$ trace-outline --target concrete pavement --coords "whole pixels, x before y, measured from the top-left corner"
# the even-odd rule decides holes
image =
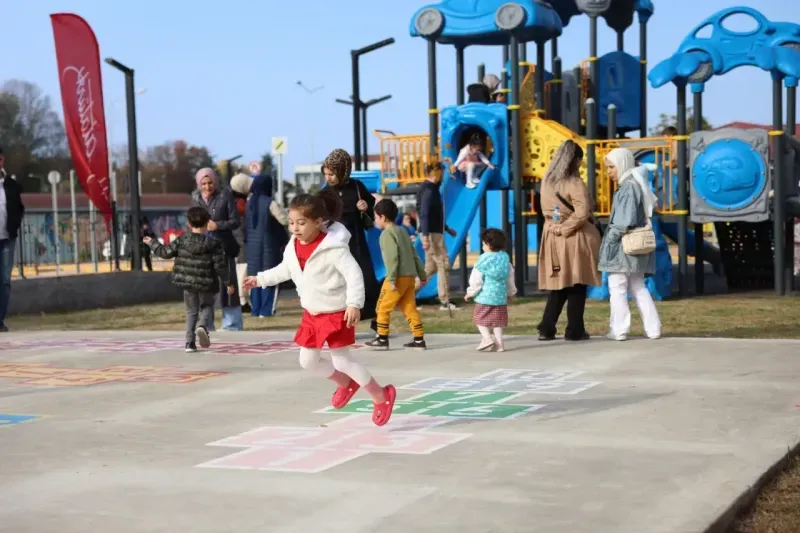
[[[300,370],[290,333],[217,333],[211,352],[183,354],[182,333],[77,332],[68,334],[2,334],[0,348],[0,531],[9,533],[162,532],[438,532],[701,533],[800,439],[800,342],[681,339],[541,343],[529,337],[508,339],[506,353],[476,353],[477,335],[430,335],[428,352],[358,352],[380,382],[393,382],[399,390],[394,418],[384,429],[371,426],[367,396],[360,392],[345,412],[330,413],[331,385]]]

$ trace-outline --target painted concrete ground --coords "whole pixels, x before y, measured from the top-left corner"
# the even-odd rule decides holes
[[[430,336],[428,352],[358,352],[379,379],[399,387],[395,416],[384,429],[370,423],[370,402],[360,394],[343,412],[330,409],[331,388],[326,381],[301,373],[290,334],[217,334],[212,351],[183,354],[181,334],[95,332],[64,334],[3,334],[0,346],[0,530],[17,533],[140,532],[440,532],[701,532],[800,437],[800,342],[669,339],[615,343],[600,339],[581,344],[541,343],[528,337],[509,340],[507,353],[476,353],[474,335]]]

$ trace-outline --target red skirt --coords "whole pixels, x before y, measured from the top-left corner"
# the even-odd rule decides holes
[[[473,314],[473,321],[476,326],[495,327],[507,327],[508,323],[507,305],[493,306],[475,303]]]
[[[294,339],[295,343],[302,347],[320,349],[327,342],[329,349],[342,348],[355,344],[355,328],[346,326],[344,318],[345,311],[313,315],[304,310],[301,322]]]

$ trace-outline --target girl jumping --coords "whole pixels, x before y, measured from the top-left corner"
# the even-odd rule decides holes
[[[365,297],[363,276],[358,264],[349,251],[350,233],[337,221],[341,215],[342,205],[338,195],[327,189],[315,195],[302,194],[294,197],[289,207],[289,227],[292,234],[280,265],[244,279],[246,288],[274,286],[291,279],[296,286],[303,310],[303,318],[293,341],[301,347],[299,361],[302,367],[334,382],[338,386],[332,397],[332,406],[337,409],[343,409],[362,386],[371,396],[374,403],[372,421],[379,426],[386,424],[391,416],[396,396],[394,385],[380,386],[363,365],[352,358],[349,347],[355,343],[355,326],[359,320]],[[321,358],[321,349],[326,342],[331,353],[330,360]]]

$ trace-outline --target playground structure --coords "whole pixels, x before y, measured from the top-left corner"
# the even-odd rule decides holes
[[[490,201],[499,200],[500,223],[508,235],[520,291],[526,280],[529,225],[537,224],[536,238],[543,220],[538,210],[538,187],[557,147],[568,138],[583,146],[586,157],[581,172],[595,201],[597,218],[608,221],[614,189],[602,163],[610,149],[622,146],[632,150],[641,164],[649,164],[651,185],[659,200],[653,223],[657,238],[657,276],[648,280],[650,290],[658,300],[670,295],[673,266],[665,236],[678,243],[678,295],[688,294],[688,254],[696,256],[696,292],[703,293],[704,260],[726,273],[729,288],[773,288],[781,296],[792,283],[790,214],[800,214],[798,179],[800,172],[800,144],[791,135],[784,139],[781,83],[788,87],[788,131],[794,133],[796,89],[800,68],[800,25],[771,22],[751,8],[728,8],[704,20],[681,44],[678,51],[647,74],[647,25],[655,10],[651,0],[552,0],[549,4],[536,0],[509,2],[498,0],[446,0],[419,10],[412,17],[410,34],[427,39],[430,128],[425,135],[398,135],[375,131],[380,141],[381,171],[355,173],[374,191],[386,195],[415,195],[427,163],[434,161],[452,162],[474,131],[486,137],[486,154],[496,168],[484,172],[476,189],[466,189],[463,176],[446,170],[442,186],[447,225],[457,231],[455,237],[445,236],[451,262],[461,253],[462,278],[466,278],[466,239],[477,213],[480,229],[487,227]],[[770,72],[774,81],[773,131],[739,130],[701,131],[702,97],[707,80],[746,64]],[[465,102],[464,49],[475,45],[501,45],[503,52],[502,92],[508,97],[506,103]],[[655,89],[671,81],[677,87],[677,137],[647,138],[647,78]],[[563,72],[557,50],[558,38],[573,16],[583,13],[590,17],[589,58],[573,70]],[[457,105],[437,108],[436,44],[454,45],[457,59]],[[597,57],[597,22],[602,16],[617,33],[617,51]],[[635,58],[624,51],[624,30],[632,24],[634,11],[639,16],[640,54]],[[738,33],[723,26],[732,15],[748,15],[756,22],[756,29]],[[694,94],[695,133],[686,135],[686,85]],[[703,241],[702,223],[714,223],[721,250]],[[536,43],[536,65],[527,62],[526,43]],[[435,281],[420,289],[419,298],[435,297]],[[552,72],[545,71],[545,43],[551,42]],[[606,287],[592,287],[590,297],[607,298]],[[378,253],[373,255],[379,280],[384,270]],[[639,129],[641,138],[624,138],[625,134]],[[376,232],[369,241],[377,253]],[[688,231],[689,220],[695,224],[693,234]],[[699,35],[710,28],[710,37]]]

